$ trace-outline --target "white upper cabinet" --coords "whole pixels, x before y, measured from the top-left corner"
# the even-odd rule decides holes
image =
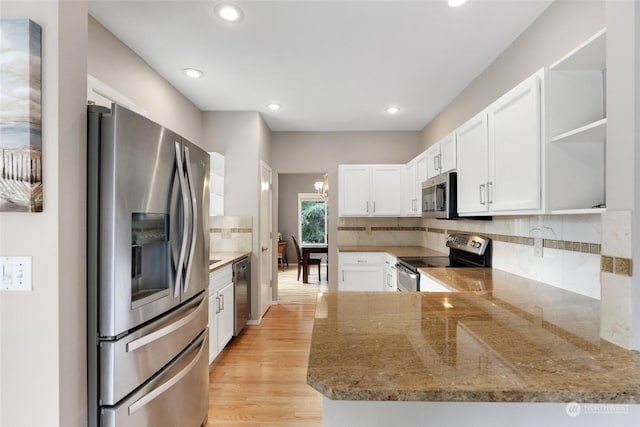
[[[457,156],[456,137],[455,133],[451,133],[430,147],[426,152],[427,180],[441,174],[455,170],[457,166]]]
[[[487,115],[484,111],[465,123],[457,130],[458,138],[458,174],[457,178],[458,194],[458,214],[480,214],[488,211],[486,186],[488,181],[488,140]]]
[[[545,73],[541,70],[504,95],[482,112],[457,129],[458,139],[458,210],[460,215],[504,214],[530,212],[540,210],[542,202],[541,185],[542,128],[541,123],[541,92],[540,85]]]
[[[224,215],[224,182],[225,160],[222,154],[215,152],[210,152],[210,203],[209,216],[219,216]]]
[[[372,188],[371,189],[372,216],[400,216],[402,211],[401,207],[402,203],[402,193],[401,189],[402,183],[402,165],[373,165],[371,169]]]
[[[591,208],[605,203],[605,187],[606,105],[606,32],[604,28],[548,68],[547,79],[548,136],[547,153],[547,209],[552,213],[567,213],[594,212]]]
[[[369,204],[370,182],[370,169],[368,165],[339,165],[339,216],[370,216]]]
[[[456,170],[457,168],[457,150],[456,137],[455,133],[451,133],[444,138],[439,142],[440,148],[440,173],[444,173]]]
[[[415,158],[405,165],[403,177],[403,205],[402,216],[422,216],[421,203],[422,197],[421,185],[423,181],[427,180],[427,153],[423,152]]]
[[[542,149],[541,106],[541,91],[540,87],[543,72],[539,72],[507,93],[488,108],[489,150],[489,179],[487,183],[487,203],[490,211],[499,212],[539,210],[541,207],[541,153]]]
[[[353,216],[357,217],[370,216],[401,216],[402,208],[402,171],[403,165],[339,165],[339,216]]]

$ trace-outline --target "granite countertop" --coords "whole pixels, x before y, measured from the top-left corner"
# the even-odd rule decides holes
[[[430,268],[421,271],[458,292],[431,293],[399,292],[329,292],[318,295],[306,382],[332,400],[498,402],[640,403],[640,353],[623,349],[599,338],[600,301],[494,269]]]
[[[210,264],[209,268],[209,272],[211,272],[232,263],[241,258],[245,256],[251,255],[251,252],[245,252],[241,251],[237,252],[210,252],[209,260],[217,262]]]
[[[368,246],[360,245],[338,245],[338,252],[385,252],[397,257],[424,256],[448,256],[448,253],[434,250],[419,246],[394,246],[372,245]]]

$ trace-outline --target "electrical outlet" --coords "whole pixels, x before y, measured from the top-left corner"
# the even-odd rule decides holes
[[[32,291],[32,286],[31,277],[32,273],[31,266],[31,257],[0,257],[0,290],[11,291]]]
[[[537,257],[543,257],[543,239],[541,238],[534,238],[534,256]]]

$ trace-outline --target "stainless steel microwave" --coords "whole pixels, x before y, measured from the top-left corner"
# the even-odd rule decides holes
[[[457,175],[454,171],[437,176],[422,183],[422,216],[430,218],[452,219],[458,217],[457,206]]]

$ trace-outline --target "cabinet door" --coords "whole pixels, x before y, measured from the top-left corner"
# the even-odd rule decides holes
[[[464,124],[457,130],[458,146],[458,174],[457,178],[458,190],[458,214],[478,214],[486,212],[488,208],[487,203],[488,161],[488,142],[486,113],[483,111]]]
[[[405,166],[403,178],[403,213],[407,215],[415,215],[418,209],[417,202],[417,165],[415,159],[414,159]]]
[[[440,174],[440,145],[437,143],[426,150],[427,180]]]
[[[440,173],[443,173],[456,170],[457,166],[457,150],[456,137],[455,133],[452,133],[439,142],[440,148]]]
[[[370,190],[369,186],[370,178],[370,169],[368,165],[339,165],[339,216],[370,216],[369,196]]]
[[[230,283],[218,291],[218,313],[217,320],[218,342],[218,351],[221,351],[231,339],[233,335],[234,319],[234,306],[233,283]]]
[[[340,273],[339,291],[384,291],[384,279],[382,266],[343,266]]]
[[[539,78],[535,75],[510,91],[488,108],[489,143],[489,179],[487,186],[489,209],[493,211],[515,211],[539,209],[541,205],[541,121]]]
[[[217,323],[216,319],[217,315],[217,293],[213,292],[210,289],[209,300],[208,324],[209,330],[209,364],[212,363],[215,358],[218,354],[217,335]]]
[[[377,165],[372,166],[371,185],[371,190],[372,216],[400,216],[402,211],[402,191],[400,191],[402,183],[402,174],[401,165]]]

